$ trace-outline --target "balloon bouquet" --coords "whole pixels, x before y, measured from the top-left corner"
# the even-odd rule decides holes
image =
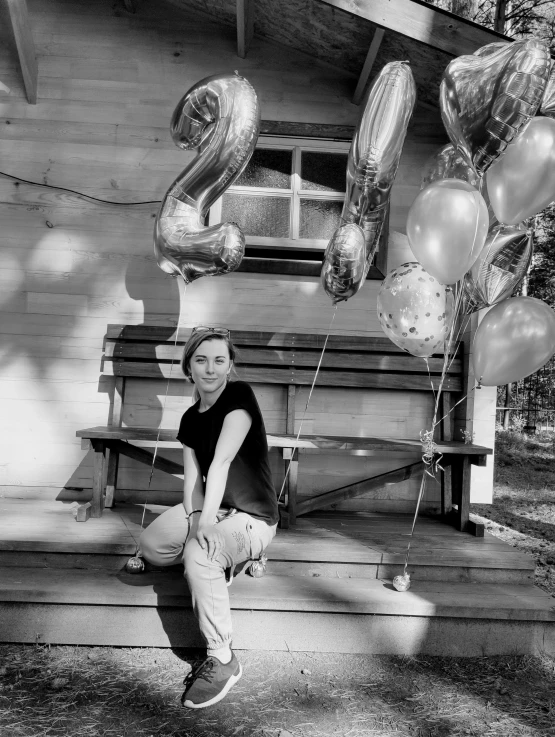
[[[496,386],[520,380],[541,368],[555,353],[555,312],[543,301],[525,296],[511,297],[527,273],[533,254],[532,218],[555,199],[555,68],[551,64],[548,47],[534,39],[509,43],[494,43],[452,61],[444,72],[440,90],[441,115],[451,143],[441,148],[424,168],[421,190],[408,213],[407,236],[416,260],[389,272],[381,285],[378,296],[378,315],[383,332],[403,350],[425,359],[435,353],[444,353],[444,365],[435,403],[431,430],[421,433],[427,474],[433,476],[438,466],[434,456],[433,438],[442,384],[467,318],[481,308],[490,308],[475,333],[472,349],[472,362],[478,385]],[[346,223],[358,222],[348,216],[357,213],[360,223],[366,203],[373,203],[365,222],[377,223],[376,202],[385,203],[393,181],[414,96],[389,107],[390,114],[397,113],[397,126],[406,126],[395,144],[382,138],[391,125],[383,126],[386,115],[374,118],[373,127],[361,122],[351,149],[347,180],[356,176],[358,161],[359,137],[370,129],[376,134],[369,148],[390,161],[395,146],[395,166],[366,181],[373,190],[363,197],[351,186],[342,216]],[[347,225],[342,225],[329,243],[322,273],[323,286],[335,301],[348,298],[357,292],[367,272],[361,266],[359,230],[347,234]],[[393,581],[396,590],[406,590],[411,584],[406,570],[408,550],[404,574]],[[415,521],[427,478],[424,474],[416,509]],[[366,228],[366,257],[373,255]],[[372,105],[368,106],[363,117],[372,114]]]

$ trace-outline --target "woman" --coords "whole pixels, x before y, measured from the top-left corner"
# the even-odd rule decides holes
[[[207,645],[207,659],[186,678],[182,704],[190,708],[202,708],[217,703],[241,677],[242,670],[231,648],[232,627],[225,571],[246,560],[259,558],[275,535],[278,518],[277,500],[271,477],[265,429],[258,403],[250,386],[243,381],[228,381],[236,354],[227,329],[222,328],[197,327],[193,331],[184,351],[181,368],[195,386],[193,397],[198,399],[183,415],[177,437],[182,443],[184,450],[184,502],[164,512],[142,533],[140,544],[141,554],[150,562],[159,566],[171,565],[183,560],[195,614]]]

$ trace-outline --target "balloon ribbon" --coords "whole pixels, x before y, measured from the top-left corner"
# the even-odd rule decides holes
[[[278,498],[278,502],[279,502],[285,488],[294,456],[298,446],[299,439],[309,404],[319,372],[327,345],[330,334],[337,312],[337,303],[334,307],[332,316],[319,360],[314,377],[305,406],[295,441],[286,471]]]

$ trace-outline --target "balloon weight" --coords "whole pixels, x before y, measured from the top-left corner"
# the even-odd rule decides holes
[[[137,556],[133,556],[126,562],[125,568],[128,573],[136,574],[144,572],[145,567],[143,559]]]
[[[403,592],[409,590],[411,585],[410,574],[405,574],[403,575],[398,575],[394,577],[393,582],[393,586],[396,591]]]

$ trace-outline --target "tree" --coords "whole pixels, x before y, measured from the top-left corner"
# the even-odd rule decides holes
[[[431,4],[442,8],[513,38],[523,39],[532,36],[541,39],[551,46],[555,45],[555,0],[426,0]]]

